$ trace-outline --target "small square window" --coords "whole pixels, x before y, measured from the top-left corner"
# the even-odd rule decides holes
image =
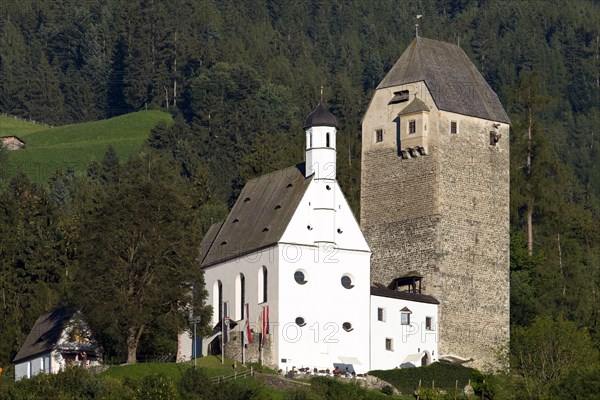
[[[378,308],[377,311],[377,317],[378,321],[385,321],[385,309],[383,308]]]
[[[401,315],[401,324],[404,325],[410,325],[410,313],[406,312],[402,312]]]
[[[408,122],[408,126],[409,134],[413,134],[416,133],[416,121],[414,120],[412,120]]]
[[[426,317],[425,325],[425,329],[430,331],[433,330],[433,318],[431,317]]]
[[[389,338],[386,338],[385,341],[385,349],[389,351],[393,351],[393,339]]]
[[[453,134],[457,134],[457,122],[455,121],[451,121],[450,128],[450,133]]]
[[[375,141],[378,143],[383,141],[383,130],[381,129],[377,129],[375,132]]]

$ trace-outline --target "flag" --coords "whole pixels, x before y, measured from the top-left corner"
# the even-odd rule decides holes
[[[262,308],[261,316],[262,314],[261,323],[261,333],[262,335],[261,346],[264,347],[266,342],[266,336],[269,332],[269,306],[267,305]]]
[[[246,307],[246,316],[245,327],[244,344],[248,344],[252,343],[252,336],[249,321],[249,305],[247,302]]]

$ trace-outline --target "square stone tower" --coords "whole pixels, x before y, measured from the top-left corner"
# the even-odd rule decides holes
[[[363,118],[362,129],[361,226],[372,252],[371,281],[386,284],[411,270],[423,275],[423,292],[435,296],[440,302],[438,327],[440,359],[474,359],[469,365],[482,368],[497,364],[496,352],[509,344],[509,119],[498,98],[460,47],[448,43],[416,37],[377,88]]]

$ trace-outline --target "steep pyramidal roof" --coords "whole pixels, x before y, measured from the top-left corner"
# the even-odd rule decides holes
[[[305,121],[304,125],[304,129],[310,128],[314,126],[323,126],[338,127],[337,120],[333,114],[326,108],[322,101],[320,101],[319,105],[308,115]]]
[[[441,110],[507,123],[511,123],[496,94],[490,87],[462,49],[455,45],[448,43],[419,37],[414,39],[393,67],[379,85],[378,89],[422,81],[426,83],[437,106]]]
[[[305,178],[304,171],[304,163],[299,165],[280,170],[254,179],[246,183],[235,204],[225,221],[214,224],[210,227],[201,244],[201,267],[205,267],[255,251],[275,244],[280,240],[296,210],[309,185],[312,180],[312,176]]]

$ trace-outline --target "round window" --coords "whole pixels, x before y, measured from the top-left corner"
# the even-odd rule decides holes
[[[306,323],[303,317],[298,317],[295,319],[295,323],[299,326],[301,327],[305,325],[306,325]]]
[[[297,283],[301,285],[303,285],[307,283],[306,277],[304,272],[300,270],[297,270],[294,274],[294,278]]]
[[[353,330],[352,324],[349,322],[344,322],[342,326],[345,331],[349,332]]]
[[[350,289],[354,287],[351,276],[345,275],[343,277],[342,275],[341,282],[342,286],[347,289]]]

